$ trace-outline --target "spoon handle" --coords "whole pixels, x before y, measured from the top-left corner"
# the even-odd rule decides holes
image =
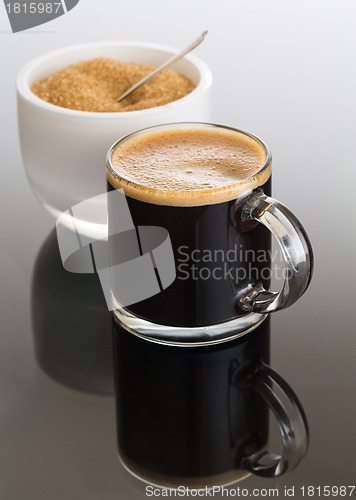
[[[204,39],[207,33],[207,30],[204,30],[202,34],[193,42],[187,47],[177,54],[173,56],[153,71],[130,88],[118,98],[117,102],[121,101],[138,88],[164,69],[171,65],[180,59],[185,55],[198,46]]]

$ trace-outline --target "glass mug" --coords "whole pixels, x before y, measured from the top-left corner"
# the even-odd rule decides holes
[[[155,341],[176,345],[211,343],[227,340],[246,333],[264,320],[267,314],[291,306],[307,289],[312,275],[313,257],[311,244],[300,222],[286,207],[271,197],[271,154],[266,145],[257,137],[234,128],[205,123],[175,123],[144,129],[120,139],[109,150],[106,163],[108,186],[108,241],[110,258],[111,290],[116,317],[127,330]],[[113,163],[113,156],[125,150],[126,144],[135,148],[135,141],[141,141],[149,149],[156,138],[168,133],[183,134],[189,146],[190,137],[195,134],[209,134],[217,143],[226,135],[234,140],[245,141],[263,156],[259,168],[244,179],[221,187],[192,190],[167,190],[145,185],[124,177]],[[127,289],[144,286],[144,274],[140,280],[139,269],[139,256],[150,256],[161,291],[130,305],[120,300]],[[163,286],[169,260],[153,250],[154,244],[146,238],[145,228],[159,227],[168,233],[176,272],[168,281],[169,286]],[[136,231],[130,231],[131,248],[125,251],[123,233],[118,238],[116,228],[121,213],[112,194],[123,190]],[[285,261],[284,284],[279,292],[270,291],[271,265],[271,233],[277,239]],[[132,279],[125,282],[115,271],[116,263],[135,258],[131,267]],[[164,159],[168,169],[172,157],[168,154]],[[139,153],[135,160],[138,165],[141,160]]]
[[[295,468],[306,453],[308,445],[308,425],[302,406],[290,386],[274,371],[269,367],[270,355],[270,325],[268,316],[261,324],[248,334],[234,340],[213,345],[197,347],[174,347],[147,341],[122,329],[118,321],[114,318],[114,366],[116,393],[118,450],[121,463],[133,476],[148,483],[168,487],[202,488],[230,484],[243,479],[252,474],[267,477],[276,477]],[[278,455],[269,451],[269,408],[278,422],[283,444],[283,452]]]

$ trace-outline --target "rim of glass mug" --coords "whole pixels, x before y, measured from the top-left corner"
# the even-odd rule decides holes
[[[145,128],[126,135],[115,142],[108,151],[106,159],[106,166],[112,177],[120,182],[124,183],[125,194],[129,196],[134,192],[133,198],[140,199],[137,195],[140,190],[148,190],[150,199],[154,194],[153,202],[159,204],[158,201],[167,192],[176,194],[182,197],[186,194],[184,206],[188,206],[188,200],[191,199],[194,206],[198,206],[200,204],[197,199],[202,200],[201,204],[205,204],[204,195],[208,196],[215,193],[226,194],[226,198],[219,199],[220,202],[236,199],[261,184],[260,179],[262,176],[267,181],[271,174],[271,169],[272,155],[267,145],[258,137],[250,133],[234,127],[220,124],[201,122],[179,122],[175,123],[169,123]],[[209,128],[227,130],[246,136],[258,143],[262,148],[265,154],[265,158],[264,163],[260,169],[248,178],[233,184],[217,188],[212,188],[200,190],[185,190],[169,191],[161,189],[143,186],[133,181],[126,179],[116,171],[112,164],[112,156],[114,152],[119,146],[133,138],[142,135],[149,134],[157,130],[162,129],[166,130],[167,128],[178,129],[205,129]],[[241,195],[236,191],[241,187]],[[192,192],[194,192],[194,198],[190,197]],[[113,185],[114,189],[117,186]]]
[[[101,56],[100,49],[107,49],[124,48],[138,50],[157,51],[162,53],[162,62],[168,54],[174,55],[180,50],[170,46],[159,44],[127,40],[125,41],[104,41],[84,44],[72,45],[46,53],[28,62],[19,72],[16,83],[17,90],[22,97],[35,105],[51,112],[83,119],[93,117],[100,120],[116,119],[118,115],[123,116],[128,115],[133,116],[158,115],[167,109],[173,109],[188,104],[196,98],[196,94],[203,92],[211,87],[213,78],[211,70],[203,60],[192,54],[187,54],[184,58],[173,65],[173,69],[177,70],[188,62],[197,70],[194,83],[196,87],[188,94],[177,100],[163,105],[141,110],[118,112],[93,112],[74,110],[62,107],[46,102],[31,91],[32,84],[49,76],[55,72],[77,62],[81,62],[85,58],[93,58]],[[124,62],[132,62],[129,57],[120,55],[120,59]],[[114,50],[112,54],[104,56],[115,58]],[[147,59],[145,62],[135,61],[139,64],[147,64]]]

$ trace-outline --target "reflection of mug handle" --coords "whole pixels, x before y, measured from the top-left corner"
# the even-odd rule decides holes
[[[240,304],[243,310],[259,313],[268,313],[285,308],[293,304],[306,290],[311,280],[313,265],[313,254],[311,244],[301,224],[291,211],[279,202],[265,195],[261,189],[249,196],[240,209],[241,217],[240,225],[247,225],[256,220],[267,227],[276,238],[283,253],[286,267],[286,275],[283,287],[280,292],[266,291],[261,283],[249,287],[241,299]]]
[[[241,383],[237,382],[237,386],[244,389],[252,389],[259,393],[272,410],[278,422],[282,437],[283,443],[283,450],[282,455],[277,455],[265,450],[260,451],[251,456],[247,457],[243,462],[243,467],[255,475],[266,477],[277,477],[295,468],[300,461],[305,456],[308,446],[309,439],[308,424],[304,411],[296,395],[290,386],[273,370],[267,365],[262,363],[254,369],[252,373],[244,376],[244,380],[241,387]],[[239,380],[242,373],[238,371],[239,375]]]

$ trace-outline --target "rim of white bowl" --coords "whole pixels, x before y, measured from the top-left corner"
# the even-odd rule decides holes
[[[175,101],[156,107],[140,110],[121,112],[93,112],[74,110],[62,107],[46,102],[34,94],[31,90],[28,81],[33,70],[39,65],[54,57],[86,49],[101,47],[128,47],[150,49],[170,52],[172,55],[179,52],[179,49],[170,46],[154,43],[135,41],[126,41],[104,41],[73,45],[51,51],[46,53],[31,60],[19,71],[16,82],[16,87],[19,94],[28,101],[39,107],[54,113],[81,118],[111,119],[115,119],[119,116],[128,116],[133,117],[138,116],[142,117],[147,114],[160,114],[167,110],[181,107],[194,100],[197,93],[201,93],[208,89],[212,84],[213,78],[212,73],[209,67],[203,60],[196,56],[188,53],[184,58],[190,61],[198,70],[200,74],[200,80],[196,87],[187,95]]]

